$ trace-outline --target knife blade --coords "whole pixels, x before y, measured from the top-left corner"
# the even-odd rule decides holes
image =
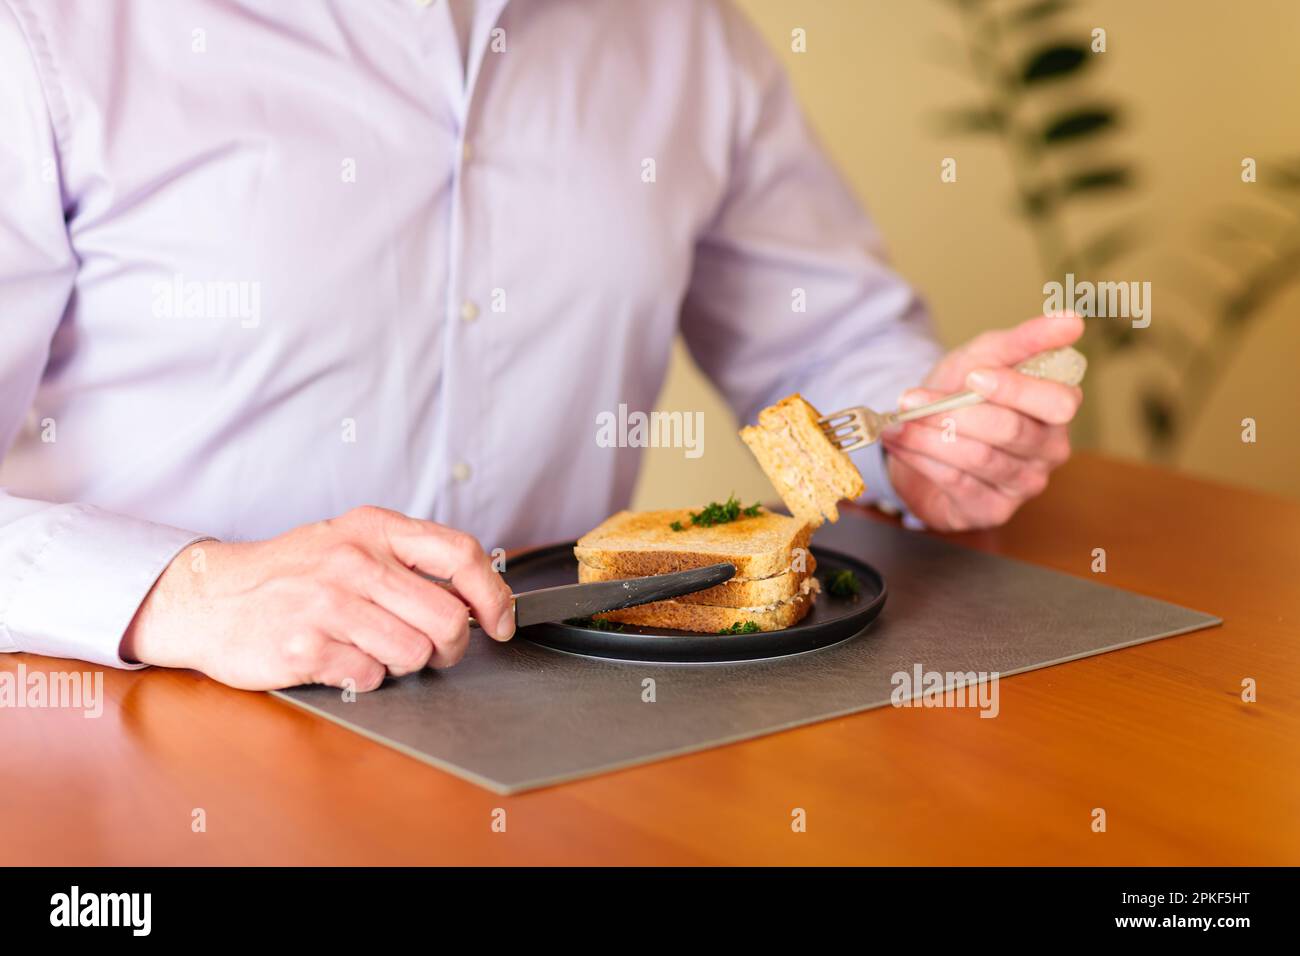
[[[541,623],[588,617],[594,614],[672,598],[709,588],[730,580],[737,571],[731,563],[722,563],[695,569],[628,579],[563,585],[514,594],[516,625],[520,627]],[[470,627],[478,627],[478,622],[471,616]]]

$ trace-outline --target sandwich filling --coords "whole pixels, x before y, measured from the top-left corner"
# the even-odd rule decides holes
[[[666,600],[596,615],[600,619],[626,624],[721,634],[741,634],[782,629],[796,624],[809,613],[820,590],[820,581],[811,576],[803,581],[794,595],[784,600],[761,605],[734,607],[692,604],[679,599]]]
[[[757,426],[748,426],[739,432],[791,512],[818,528],[826,519],[838,521],[837,501],[859,496],[865,489],[860,475],[848,456],[833,444],[818,425],[820,414],[797,393],[762,411]]]

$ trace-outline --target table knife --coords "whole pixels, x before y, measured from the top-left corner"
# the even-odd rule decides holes
[[[516,626],[525,627],[533,624],[588,617],[595,614],[677,597],[724,583],[735,575],[736,569],[731,563],[721,563],[696,569],[628,579],[563,585],[519,593],[513,596]],[[470,627],[479,627],[478,623],[472,615],[469,620]]]

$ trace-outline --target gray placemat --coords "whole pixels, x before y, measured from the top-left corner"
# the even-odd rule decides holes
[[[895,682],[895,674],[993,672],[1006,676],[1222,623],[1206,614],[1009,559],[991,556],[848,514],[836,525],[822,528],[815,543],[861,557],[884,573],[890,594],[881,617],[863,634],[842,644],[790,658],[729,664],[641,664],[588,659],[545,649],[520,639],[504,644],[474,639],[464,660],[454,668],[408,676],[348,702],[338,689],[305,686],[278,695],[388,746],[495,791],[512,793],[727,743],[891,703],[891,693],[915,697],[922,688]],[[654,702],[647,702],[645,678],[653,678]]]

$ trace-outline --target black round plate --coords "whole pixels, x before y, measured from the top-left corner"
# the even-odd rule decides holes
[[[517,634],[535,643],[561,651],[588,656],[643,662],[715,662],[753,660],[801,653],[839,643],[859,634],[877,617],[886,600],[886,584],[881,574],[863,561],[834,550],[815,547],[811,549],[818,565],[814,575],[821,580],[822,590],[809,614],[798,624],[781,630],[732,635],[710,634],[627,625],[619,632],[556,622],[522,628]],[[571,543],[528,551],[511,559],[505,578],[514,593],[577,582],[577,563]],[[854,598],[835,597],[827,589],[828,576],[841,570],[852,570],[862,587]]]

